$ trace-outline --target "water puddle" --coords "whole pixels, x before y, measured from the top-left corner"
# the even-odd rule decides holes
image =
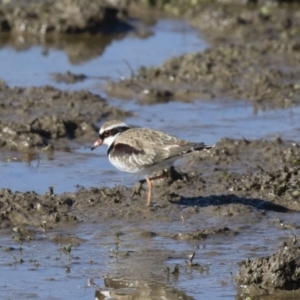
[[[8,298],[14,298],[18,296],[22,298],[68,299],[91,299],[94,295],[102,299],[117,299],[121,295],[126,296],[130,299],[200,299],[204,298],[223,299],[232,299],[236,296],[234,277],[238,269],[237,263],[243,259],[266,255],[276,250],[283,238],[291,237],[293,233],[272,227],[267,223],[260,223],[250,228],[245,228],[242,233],[235,236],[225,237],[211,237],[206,240],[194,240],[187,242],[164,237],[167,234],[173,235],[193,228],[190,222],[172,222],[172,228],[167,224],[157,222],[133,223],[115,220],[107,224],[84,224],[79,227],[68,226],[62,231],[37,232],[32,237],[31,241],[20,243],[13,240],[13,233],[6,231],[1,232],[1,246],[2,253],[0,261],[2,271],[0,276],[1,282],[1,294]],[[268,219],[280,218],[282,221],[297,222],[298,214],[287,215],[278,213],[268,213]],[[72,246],[70,251],[66,251],[69,242],[54,243],[56,236],[75,237],[81,242]],[[207,220],[207,216],[200,214],[197,218],[199,222],[206,222],[220,226],[224,225],[220,219],[212,220]],[[187,265],[188,257],[191,253],[195,253],[194,266]],[[158,233],[157,237],[145,234],[151,232]],[[236,224],[230,224],[232,228]]]
[[[204,50],[208,45],[200,36],[198,32],[183,22],[172,20],[162,20],[148,29],[154,34],[142,39],[135,33],[115,37],[105,36],[78,39],[78,36],[64,37],[62,41],[43,41],[39,44],[27,45],[26,49],[22,49],[19,43],[14,43],[3,45],[0,51],[0,58],[1,62],[0,77],[10,86],[41,86],[50,84],[59,88],[68,90],[89,89],[99,85],[99,81],[105,82],[106,77],[115,80],[123,76],[130,76],[131,72],[142,66],[148,67],[158,65],[172,56],[179,55],[186,53]],[[69,85],[62,83],[54,83],[50,74],[69,71],[76,74],[82,73],[89,77],[87,80],[73,85]],[[91,52],[90,48],[99,50],[93,52],[90,56],[81,58],[81,54],[87,53]],[[77,59],[72,57],[78,55]],[[26,40],[22,43],[26,44]]]

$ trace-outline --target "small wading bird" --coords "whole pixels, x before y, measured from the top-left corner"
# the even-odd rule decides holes
[[[105,143],[108,147],[107,155],[110,161],[118,170],[145,176],[145,180],[140,181],[140,185],[146,181],[148,186],[148,190],[147,205],[149,206],[151,202],[152,188],[152,180],[159,179],[165,177],[164,172],[161,176],[147,177],[155,171],[160,171],[172,166],[175,160],[188,153],[196,151],[207,150],[214,146],[208,146],[203,143],[196,143],[178,139],[177,138],[166,134],[160,131],[147,128],[131,128],[122,121],[113,120],[103,124],[99,131],[99,138],[90,149],[92,150]]]

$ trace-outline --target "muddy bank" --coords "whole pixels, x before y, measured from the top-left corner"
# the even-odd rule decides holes
[[[299,10],[300,6],[298,1],[290,1],[272,0],[267,2],[262,0],[248,1],[238,1],[234,0],[222,1],[204,1],[206,0],[192,1],[178,0],[172,1],[168,0],[154,1],[141,1],[135,2],[132,6],[135,10],[143,9],[142,5],[145,4],[154,9],[166,12],[172,15],[185,19],[203,32],[208,40],[213,43],[226,43],[230,42],[239,43],[251,42],[258,43],[267,39],[274,40],[282,40],[290,41],[293,39],[297,41],[299,36]]]
[[[259,258],[252,260],[247,260],[239,264],[242,265],[236,278],[239,285],[243,287],[244,291],[249,292],[253,295],[260,295],[273,293],[276,290],[296,290],[300,288],[300,249],[296,246],[287,246],[268,257]]]
[[[175,2],[163,1],[156,4],[159,8],[169,11],[177,11],[204,34],[213,47],[203,52],[190,54],[172,58],[158,67],[148,68],[141,67],[131,78],[126,78],[117,82],[108,82],[106,88],[107,92],[122,98],[137,98],[140,103],[145,104],[163,103],[170,101],[190,101],[196,99],[217,99],[221,98],[250,100],[258,109],[275,108],[284,108],[299,105],[299,87],[298,80],[300,73],[300,56],[299,23],[300,5],[294,4],[279,5],[276,1],[268,7],[261,3],[256,4],[234,3],[201,3],[201,0],[191,7]]]
[[[112,0],[98,1],[94,1],[88,4],[85,0],[67,1],[54,1],[12,1],[0,3],[0,31],[10,31],[22,34],[26,33],[33,34],[44,34],[49,32],[72,33],[80,33],[87,32],[91,33],[106,32],[114,32],[127,31],[133,28],[125,21],[126,9],[130,1],[116,1]]]
[[[118,186],[111,188],[94,188],[88,189],[80,188],[76,193],[65,193],[57,195],[52,187],[46,195],[39,195],[34,192],[22,193],[2,190],[0,200],[1,227],[21,225],[37,225],[44,220],[49,224],[58,224],[62,222],[94,222],[112,219],[121,219],[134,221],[147,219],[164,222],[169,222],[197,218],[202,215],[230,220],[230,224],[253,224],[264,220],[266,211],[282,212],[286,213],[300,211],[300,202],[299,181],[300,167],[299,163],[300,149],[298,145],[274,141],[254,141],[228,140],[224,139],[215,148],[208,151],[194,154],[176,168],[182,173],[176,178],[155,182],[152,207],[148,208],[146,204],[146,190],[142,189],[140,195],[132,195],[132,187]],[[186,238],[203,238],[213,232],[220,232],[224,234],[234,234],[234,229],[219,231],[215,229],[201,232],[204,228],[199,228],[196,232],[187,234]],[[265,156],[272,157],[272,160],[267,160]]]
[[[23,151],[28,151],[34,149],[39,149],[47,147],[52,150],[56,147],[70,147],[70,141],[75,141],[82,143],[87,136],[91,141],[95,138],[97,129],[96,124],[103,119],[109,117],[121,117],[128,116],[129,113],[108,105],[106,100],[97,95],[91,93],[87,91],[69,92],[62,91],[49,86],[36,88],[35,87],[25,88],[11,88],[7,86],[2,81],[0,89],[1,113],[0,129],[1,133],[0,140],[0,149]]]
[[[240,140],[223,139],[205,162],[204,167],[201,167],[201,171],[205,172],[209,165],[218,175],[218,184],[223,184],[225,189],[238,196],[248,197],[267,200],[295,210],[299,210],[300,199],[299,192],[300,149],[298,144],[294,142],[284,142],[280,139],[275,139],[275,141],[258,140],[254,141]],[[206,186],[213,190],[217,189],[213,181],[206,179]],[[195,165],[203,165],[203,158],[196,158]]]
[[[196,99],[217,99],[224,98],[251,101],[258,109],[275,108],[284,108],[299,105],[300,89],[296,79],[300,76],[300,53],[295,42],[289,44],[267,41],[260,44],[234,45],[221,45],[200,53],[188,54],[168,60],[160,67],[139,69],[133,77],[117,82],[108,82],[105,89],[109,94],[124,98],[137,98],[140,104],[150,104],[163,103],[171,101],[190,101]]]

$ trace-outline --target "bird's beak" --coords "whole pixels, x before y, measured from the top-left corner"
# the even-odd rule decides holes
[[[102,139],[98,139],[93,145],[91,148],[91,150],[93,150],[97,148],[97,147],[102,145],[103,144],[103,140]]]

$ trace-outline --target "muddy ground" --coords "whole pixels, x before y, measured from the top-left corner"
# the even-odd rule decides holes
[[[1,134],[0,139],[0,147],[7,150],[28,151],[33,151],[39,149],[53,150],[63,147],[65,149],[70,146],[70,141],[82,143],[85,138],[94,138],[98,128],[95,124],[104,119],[110,117],[118,118],[130,115],[130,112],[123,111],[115,107],[111,107],[106,100],[97,95],[84,90],[72,93],[59,90],[50,86],[43,87],[15,88],[11,88],[1,81],[0,92],[0,97],[2,113],[2,117],[0,123]]]
[[[225,139],[217,144],[215,148],[206,153],[195,153],[177,169],[181,172],[172,178],[161,180],[155,184],[152,207],[146,207],[146,191],[142,189],[141,194],[132,196],[132,187],[118,186],[111,188],[96,188],[86,189],[80,187],[77,193],[65,193],[58,195],[50,188],[46,194],[40,195],[33,192],[23,193],[2,189],[0,194],[1,200],[1,227],[25,225],[38,225],[43,221],[52,226],[57,226],[61,223],[87,221],[86,215],[90,221],[103,220],[112,218],[136,220],[151,219],[159,221],[167,221],[178,220],[182,214],[186,219],[197,215],[200,211],[212,216],[224,216],[235,219],[243,218],[243,223],[255,223],[257,218],[263,218],[266,210],[290,213],[300,211],[300,192],[299,188],[300,172],[299,160],[300,156],[300,148],[296,143],[286,144],[276,141],[259,141],[229,140]],[[290,224],[291,228],[297,228],[297,224]],[[243,165],[242,173],[238,168]],[[268,156],[273,158],[267,161]]]
[[[276,108],[284,108],[299,105],[300,93],[298,80],[300,73],[299,4],[296,11],[293,6],[281,7],[274,6],[267,8],[268,17],[261,16],[262,6],[252,6],[238,5],[233,7],[225,4],[215,9],[209,6],[204,9],[191,12],[192,24],[204,32],[214,46],[201,53],[191,53],[178,57],[173,57],[158,67],[148,68],[141,68],[130,78],[124,78],[118,82],[107,82],[106,91],[121,98],[128,98],[137,97],[140,103],[147,104],[164,103],[170,101],[190,101],[194,99],[218,99],[222,98],[235,99],[243,99],[251,101],[257,109]],[[241,18],[246,18],[247,22],[242,22]]]
[[[87,32],[92,33],[105,32],[126,31],[131,28],[123,19],[122,15],[127,7],[129,1],[107,0],[95,1],[88,6],[84,0],[68,1],[57,1],[43,1],[39,2],[33,1],[17,1],[1,2],[0,7],[0,31],[10,31],[18,33],[37,34],[44,34],[49,32],[66,33],[82,33]]]
[[[299,280],[300,252],[299,254],[300,248],[296,246],[290,245],[291,246],[286,246],[269,257],[259,258],[253,261],[249,260],[241,263],[241,269],[237,275],[237,279],[240,284],[245,284],[249,285],[249,283],[253,285],[250,289],[254,286],[257,288],[257,293],[265,294],[268,292],[272,292],[276,289],[285,290],[295,290],[299,289]],[[294,240],[294,244],[298,241]]]
[[[80,185],[76,193],[56,194],[52,187],[47,194],[12,192],[5,188],[5,183],[1,182],[0,201],[0,228],[16,228],[20,239],[31,240],[39,230],[51,230],[69,224],[76,224],[117,219],[135,221],[152,220],[171,223],[181,219],[196,222],[195,230],[178,233],[152,232],[143,234],[181,240],[202,240],[217,234],[223,236],[240,234],[245,224],[250,226],[263,221],[276,228],[294,230],[300,226],[295,223],[283,223],[279,220],[269,220],[268,211],[290,214],[298,213],[300,209],[300,149],[299,142],[281,140],[265,141],[230,140],[225,137],[210,151],[189,155],[177,168],[180,174],[171,179],[160,182],[155,186],[151,208],[146,206],[146,194],[143,190],[140,195],[131,196],[132,187],[96,188],[86,189]],[[190,101],[196,98],[205,99],[224,98],[249,100],[256,109],[281,108],[299,105],[300,93],[300,48],[299,31],[300,9],[298,3],[284,4],[274,1],[269,7],[255,0],[248,3],[200,4],[193,7],[183,7],[184,16],[210,40],[212,47],[203,52],[171,58],[161,66],[147,69],[142,67],[132,77],[116,82],[107,82],[106,89],[110,95],[127,98],[137,97],[142,104],[154,104],[169,101]],[[131,114],[109,105],[109,101],[87,91],[65,92],[52,87],[11,88],[1,81],[0,90],[1,107],[0,138],[0,151],[19,151],[24,152],[65,150],[94,141],[98,123],[111,117],[121,119]],[[70,11],[78,13],[75,19],[67,13],[61,15],[63,4],[59,1],[43,14],[46,8],[39,3],[35,14],[29,13],[33,6],[28,6],[23,10],[11,3],[0,6],[1,27],[3,31],[27,31],[31,34],[51,32],[78,33],[85,32],[131,30],[123,13],[128,9],[127,13],[136,15],[138,10],[145,8],[137,2],[131,7],[119,7],[116,1],[109,2],[93,11],[80,10],[83,1]],[[299,289],[299,277],[300,257],[297,238],[285,242],[285,247],[269,257],[244,262],[237,277],[238,285],[259,285],[259,291],[272,292],[276,289]],[[228,227],[208,227],[196,223],[199,215],[221,219],[233,225]],[[74,81],[84,79],[84,74],[77,78],[71,74],[63,76],[55,74],[56,80]],[[172,2],[168,2],[167,11],[173,11]],[[280,275],[275,281],[270,280],[275,273]],[[104,18],[94,18],[92,12]],[[49,18],[54,14],[59,20]],[[160,1],[160,8],[167,9]],[[112,22],[113,28],[106,28]]]

